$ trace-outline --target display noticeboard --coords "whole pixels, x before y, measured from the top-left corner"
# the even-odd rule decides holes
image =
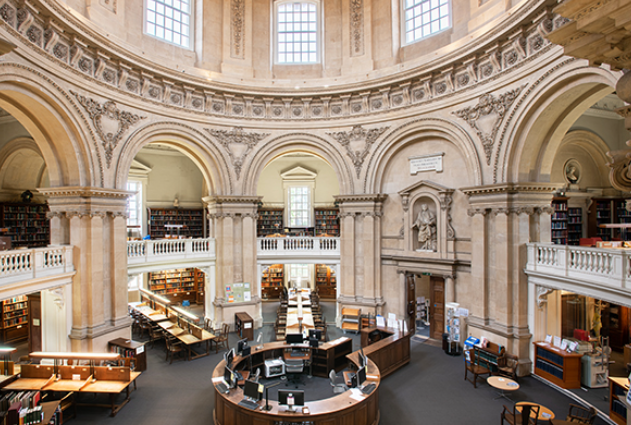
[[[231,303],[247,302],[251,301],[251,283],[233,283],[225,285],[226,299],[228,303]]]

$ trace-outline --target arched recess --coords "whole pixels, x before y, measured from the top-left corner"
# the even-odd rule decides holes
[[[158,142],[171,145],[188,157],[198,166],[203,175],[205,186],[209,191],[209,195],[215,195],[231,193],[232,186],[229,169],[225,159],[205,135],[194,128],[177,123],[167,122],[158,122],[140,128],[129,137],[122,148],[118,161],[116,162],[115,187],[121,189],[125,189],[132,162],[138,152],[149,143]]]
[[[244,187],[243,189],[245,194],[256,194],[259,178],[264,167],[272,160],[282,155],[294,152],[306,152],[318,156],[328,163],[333,169],[336,174],[341,194],[354,194],[354,187],[352,173],[348,163],[343,160],[342,153],[334,148],[332,144],[327,140],[317,136],[303,133],[296,133],[294,134],[287,134],[270,140],[252,155],[252,160],[243,177]]]
[[[482,179],[481,164],[470,135],[460,127],[448,121],[438,118],[426,118],[407,123],[391,132],[379,143],[367,164],[367,177],[365,183],[365,193],[379,193],[383,185],[383,181],[388,164],[396,154],[409,144],[426,140],[443,141],[451,143],[457,148],[466,164],[466,170],[462,171],[469,176],[469,185],[481,185]],[[419,155],[431,154],[435,152],[419,152]]]
[[[526,90],[516,106],[516,112],[505,126],[501,142],[507,140],[498,153],[495,174],[495,182],[517,182],[522,181],[549,182],[554,157],[564,137],[573,124],[588,108],[608,94],[612,93],[617,79],[616,75],[606,69],[587,66],[585,61],[578,61],[568,58],[564,63],[559,64],[547,79],[541,79]]]
[[[587,157],[591,160],[598,171],[599,183],[595,187],[609,187],[608,175],[611,169],[607,164],[609,159],[606,154],[610,149],[603,139],[593,132],[585,130],[575,130],[566,133],[558,147],[557,154],[563,150],[567,151],[568,149],[573,152],[584,152]],[[558,174],[564,175],[563,164],[559,164],[559,159],[555,158],[556,170]],[[553,182],[565,182],[563,177],[556,178],[552,177]],[[551,170],[551,176],[554,176],[554,170]]]
[[[12,115],[29,133],[39,149],[47,167],[51,187],[74,186],[103,186],[103,170],[98,158],[92,157],[91,152],[97,148],[89,146],[93,139],[90,125],[70,96],[43,74],[9,64],[0,65],[0,107]]]
[[[19,195],[23,190],[49,186],[46,169],[46,164],[39,149],[33,139],[28,137],[17,137],[4,145],[0,151],[0,190],[3,195]]]

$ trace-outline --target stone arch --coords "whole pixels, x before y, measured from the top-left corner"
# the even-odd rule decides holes
[[[450,142],[462,153],[462,157],[468,166],[466,172],[473,175],[471,185],[480,185],[482,180],[481,162],[475,149],[473,140],[463,128],[451,122],[438,118],[422,118],[405,124],[395,129],[383,138],[371,156],[367,164],[366,178],[364,185],[366,193],[379,193],[383,184],[383,180],[387,166],[394,155],[406,146],[412,143],[431,138]]]
[[[523,92],[503,130],[500,144],[504,140],[509,141],[499,147],[496,158],[494,182],[504,181],[509,182],[529,181],[546,182],[550,181],[550,173],[555,154],[572,124],[594,103],[613,91],[617,78],[612,72],[601,68],[591,67],[583,60],[567,59],[559,63]]]
[[[253,154],[251,163],[243,177],[244,179],[244,193],[249,194],[255,194],[257,189],[258,180],[264,167],[272,160],[277,157],[292,152],[307,152],[317,156],[324,160],[332,167],[336,174],[339,184],[341,194],[354,194],[353,173],[347,162],[344,161],[341,154],[328,140],[311,134],[303,133],[294,133],[280,136],[267,141],[258,151]]]
[[[602,181],[602,186],[609,186],[608,175],[611,169],[607,164],[609,160],[607,153],[610,149],[603,139],[593,132],[586,130],[574,130],[566,133],[558,147],[557,152],[565,146],[570,146],[574,149],[580,149],[587,153],[592,159],[599,171],[599,174]]]
[[[95,145],[96,159],[91,153],[91,149],[86,141],[93,141],[94,138],[89,124],[71,97],[54,82],[42,73],[23,66],[10,64],[0,64],[0,107],[7,111],[28,131],[45,161],[48,172],[51,187],[70,186],[103,186],[103,172],[97,148]]]
[[[170,122],[157,122],[142,127],[135,131],[127,140],[122,148],[116,164],[115,180],[115,188],[125,189],[129,172],[133,159],[140,150],[149,143],[156,142],[165,143],[177,148],[194,162],[200,169],[204,178],[204,182],[210,193],[215,195],[231,193],[232,187],[229,169],[224,157],[203,133],[186,125]]]
[[[41,187],[46,183],[45,178],[47,178],[45,161],[36,143],[29,137],[16,137],[4,145],[0,152],[0,189],[5,194],[12,193],[16,195],[27,189],[31,189]]]

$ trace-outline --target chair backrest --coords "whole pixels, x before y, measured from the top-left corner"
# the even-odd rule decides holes
[[[574,404],[570,404],[569,411],[567,418],[567,422],[568,421],[586,424],[593,424],[595,420],[597,412],[593,407],[586,408],[582,406]]]
[[[330,382],[331,386],[335,387],[336,385],[337,375],[334,369],[331,369],[331,370],[329,374]]]
[[[222,326],[222,335],[226,337],[228,336],[230,329],[230,325],[228,323],[224,323]]]

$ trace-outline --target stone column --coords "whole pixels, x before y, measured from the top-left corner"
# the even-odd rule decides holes
[[[258,203],[261,198],[254,196],[214,196],[204,198],[211,222],[211,228],[215,229],[217,268],[215,286],[216,296],[212,301],[213,305],[206,308],[214,308],[214,317],[217,322],[234,324],[234,312],[246,312],[251,315],[257,327],[262,325],[260,290],[260,283],[257,279],[256,240],[256,224]],[[225,296],[225,285],[243,282],[250,283],[251,301],[240,303],[229,303]]]
[[[472,228],[472,287],[471,294],[476,294],[470,302],[470,315],[467,321],[469,333],[477,337],[484,335],[494,342],[505,346],[509,353],[517,355],[520,359],[519,373],[524,374],[530,369],[530,353],[531,331],[528,325],[528,311],[534,307],[529,302],[527,277],[523,271],[527,261],[526,244],[530,241],[538,238],[540,233],[549,235],[549,221],[546,229],[544,216],[551,211],[550,206],[554,191],[558,190],[558,185],[546,183],[522,183],[518,184],[499,184],[488,187],[466,188],[462,191],[469,196],[470,207],[469,214],[473,217]]]
[[[71,289],[72,321],[70,336],[70,348],[74,351],[107,351],[107,341],[119,337],[130,338],[130,321],[127,310],[127,279],[126,216],[126,198],[134,194],[127,191],[87,187],[38,188],[41,193],[47,196],[50,209],[53,243],[70,244],[74,246],[74,262],[76,271]]]
[[[383,304],[381,281],[381,263],[380,259],[381,249],[380,243],[381,235],[380,219],[382,212],[382,204],[385,199],[386,195],[376,194],[368,195],[341,195],[334,197],[340,205],[341,229],[341,247],[340,264],[341,274],[338,279],[338,310],[345,306],[349,306],[362,309],[362,314],[371,313],[376,314]]]

